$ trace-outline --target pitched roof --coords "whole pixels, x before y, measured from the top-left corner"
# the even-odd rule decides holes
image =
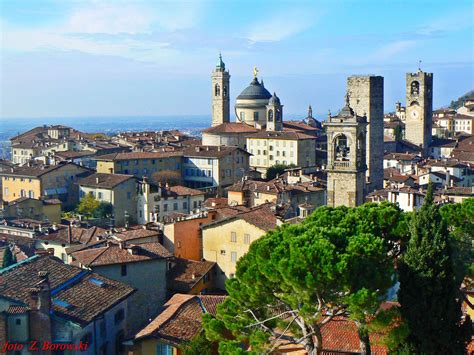
[[[70,239],[73,243],[88,244],[92,241],[94,241],[94,238],[99,236],[105,233],[107,231],[104,229],[96,226],[89,228],[84,228],[73,226],[59,225],[57,230],[44,235],[38,236],[38,239],[48,241],[55,241],[68,243]]]
[[[238,150],[245,154],[249,155],[251,154],[242,149],[236,146],[210,146],[196,145],[185,148],[183,152],[184,156],[189,157],[196,157],[221,158],[226,156]]]
[[[209,223],[202,226],[203,229],[207,228],[211,228],[218,225],[236,220],[241,219],[249,223],[266,232],[276,228],[277,224],[277,218],[274,211],[272,211],[271,206],[274,206],[274,204],[266,203],[236,214],[230,216],[221,220]]]
[[[216,264],[215,262],[205,261],[197,261],[179,258],[175,258],[173,262],[174,266],[169,271],[167,276],[168,280],[168,285],[170,285],[170,289],[177,292],[187,293],[208,273],[209,273]]]
[[[310,135],[300,131],[293,130],[287,129],[282,130],[284,131],[270,131],[262,130],[258,133],[253,135],[248,138],[255,139],[267,139],[288,140],[299,140],[312,139],[316,139],[315,135]]]
[[[127,241],[139,239],[143,238],[147,238],[157,236],[157,238],[160,234],[160,232],[154,230],[150,230],[141,228],[135,228],[137,229],[132,229],[117,233],[114,233],[115,238],[119,239],[123,241]]]
[[[78,183],[81,186],[93,187],[100,188],[104,188],[109,189],[119,185],[131,179],[135,179],[133,175],[115,174],[95,173],[87,177],[80,179]]]
[[[87,324],[135,292],[133,288],[125,284],[73,266],[65,264],[57,258],[50,255],[39,256],[37,255],[0,271],[0,297],[4,297],[21,302],[27,307],[31,288],[39,284],[41,280],[38,274],[39,271],[47,272],[50,284],[52,298],[67,302],[71,307],[64,308],[56,303],[52,302],[52,307],[55,314],[83,325]],[[97,280],[103,283],[102,287],[92,280]]]
[[[171,255],[159,242],[153,242],[141,243],[138,245],[126,245],[121,246],[120,243],[109,241],[105,246],[101,247],[88,248],[83,250],[75,251],[70,254],[73,259],[75,264],[81,264],[90,267],[117,264],[148,261],[157,259],[161,259],[171,257]]]
[[[175,294],[164,306],[160,314],[145,327],[136,334],[135,339],[138,340],[149,337],[156,338],[173,345],[177,345],[189,341],[197,335],[202,329],[202,314],[209,313],[215,315],[217,305],[221,303],[225,300],[226,296],[202,295],[197,295]]]
[[[244,123],[231,122],[227,122],[219,125],[207,128],[201,131],[204,133],[212,134],[227,133],[255,133],[259,130],[254,127]]]
[[[120,160],[143,159],[157,159],[162,158],[182,156],[182,151],[165,151],[163,152],[123,152],[107,154],[101,155],[96,157],[95,160],[102,161],[116,161]]]
[[[31,166],[24,165],[22,166],[18,166],[12,167],[9,171],[8,169],[4,170],[1,174],[7,176],[16,176],[35,177],[39,177],[50,172],[64,167],[70,165],[74,165],[86,171],[90,171],[90,169],[84,167],[71,162],[65,162],[55,165],[48,165],[38,164]]]

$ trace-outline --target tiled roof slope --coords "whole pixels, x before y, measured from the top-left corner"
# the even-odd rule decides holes
[[[150,324],[145,327],[136,335],[135,339],[139,339],[149,337],[153,337],[174,345],[178,345],[183,342],[190,340],[202,330],[202,314],[206,312],[215,315],[217,305],[224,301],[226,296],[200,295],[194,295],[176,294],[165,304],[163,310]]]
[[[72,307],[64,308],[52,303],[53,311],[58,315],[83,325],[87,324],[126,298],[134,292],[133,288],[125,284],[73,266],[62,263],[59,259],[50,255],[35,256],[13,266],[0,271],[0,297],[6,297],[24,303],[27,307],[31,288],[36,286],[41,280],[37,272],[47,272],[50,284],[52,299],[57,299],[68,303]],[[103,286],[98,285],[90,280],[95,279],[103,282]]]

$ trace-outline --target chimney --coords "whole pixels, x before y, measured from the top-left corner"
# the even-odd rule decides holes
[[[71,244],[72,244],[72,223],[71,221],[68,227],[68,243]]]
[[[221,145],[220,147],[219,145],[217,150],[220,152],[221,150]]]
[[[120,239],[119,244],[120,249],[125,249],[125,241],[121,240]]]
[[[99,184],[99,177],[96,177],[96,184]]]
[[[196,146],[195,149],[196,152],[199,152],[200,151],[200,147],[198,146]]]
[[[51,293],[48,275],[47,271],[39,271],[38,274],[40,281],[30,291],[29,305],[30,311],[30,319],[29,326],[30,340],[35,340],[41,343],[46,341],[51,342],[52,338],[50,313],[51,309]]]

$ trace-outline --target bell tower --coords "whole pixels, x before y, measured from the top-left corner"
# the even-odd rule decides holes
[[[349,105],[349,95],[346,95],[346,104],[336,116],[329,115],[325,124],[328,142],[328,161],[327,170],[328,174],[327,193],[327,205],[331,207],[343,206],[354,207],[363,204],[365,199],[366,183],[366,173],[367,169],[366,158],[367,120],[366,116],[358,116]]]
[[[225,68],[225,63],[223,62],[221,54],[219,54],[219,59],[215,68],[211,75],[212,83],[212,126],[216,126],[230,121],[230,109],[229,90],[230,76],[229,72]]]
[[[420,69],[415,73],[406,73],[406,119],[405,136],[407,140],[422,147],[424,156],[429,156],[429,148],[432,138],[432,111],[433,105],[432,101],[433,85],[433,74],[424,72]]]
[[[267,118],[266,123],[266,131],[281,131],[283,128],[283,104],[282,106],[280,100],[277,96],[275,92],[271,98],[270,98],[268,103],[266,107],[266,114]]]

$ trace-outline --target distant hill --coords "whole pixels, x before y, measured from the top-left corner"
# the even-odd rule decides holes
[[[451,101],[449,108],[456,109],[462,106],[463,104],[463,102],[467,97],[472,96],[474,95],[474,90],[472,90],[459,97],[457,100]]]

